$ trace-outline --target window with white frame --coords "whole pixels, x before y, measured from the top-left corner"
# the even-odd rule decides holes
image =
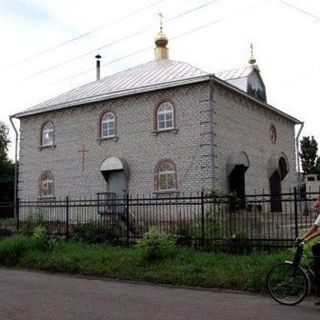
[[[174,127],[174,109],[172,104],[168,102],[164,102],[158,107],[157,112],[157,130],[164,130],[173,129]]]
[[[54,196],[54,179],[52,174],[50,171],[46,171],[42,173],[39,180],[39,191],[40,197],[50,197]]]
[[[159,166],[158,164],[156,175],[157,185],[157,190],[160,191],[171,191],[176,190],[176,171],[174,163],[170,161],[162,161]]]
[[[44,147],[48,146],[52,146],[54,141],[54,127],[52,122],[48,122],[44,124],[42,128],[42,138],[41,145]]]
[[[111,112],[106,112],[103,116],[101,120],[101,138],[106,138],[115,137],[115,128],[116,130],[115,121],[115,115]]]

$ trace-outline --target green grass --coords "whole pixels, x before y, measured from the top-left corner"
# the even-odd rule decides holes
[[[189,249],[177,248],[174,256],[152,261],[147,261],[141,258],[141,252],[136,248],[117,247],[104,244],[94,245],[72,242],[56,241],[40,250],[39,245],[31,238],[20,236],[13,236],[0,241],[0,264],[5,265],[25,267],[54,272],[61,272],[118,279],[125,279],[177,285],[197,286],[211,288],[223,288],[243,290],[261,293],[265,292],[265,278],[268,271],[277,263],[292,257],[292,252],[286,251],[271,254],[263,253],[255,253],[248,255],[231,255],[199,252]]]

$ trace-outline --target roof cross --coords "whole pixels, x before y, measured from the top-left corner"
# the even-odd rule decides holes
[[[254,57],[253,45],[251,42],[250,46],[250,50],[251,54],[248,62],[250,63],[248,64],[254,65],[256,63],[256,59]]]
[[[164,31],[163,30],[163,17],[164,17],[162,13],[161,12],[158,14],[160,18],[160,32]]]

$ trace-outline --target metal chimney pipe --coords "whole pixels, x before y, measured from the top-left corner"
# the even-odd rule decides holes
[[[94,57],[97,59],[96,62],[96,80],[100,80],[100,62],[101,56],[102,55],[98,54]]]

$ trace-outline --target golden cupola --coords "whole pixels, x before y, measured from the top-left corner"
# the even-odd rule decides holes
[[[256,60],[253,53],[253,45],[251,42],[250,47],[250,56],[248,62],[251,66],[254,66],[256,62]]]
[[[163,32],[163,28],[162,21],[163,16],[160,12],[159,17],[160,15],[160,30],[156,37],[155,38],[155,46],[156,44],[155,53],[155,60],[169,59],[169,55],[168,48],[165,46],[168,44],[168,40],[166,36]]]

